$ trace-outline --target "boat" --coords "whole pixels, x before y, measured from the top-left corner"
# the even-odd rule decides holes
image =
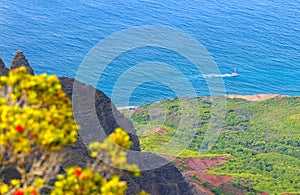
[[[239,75],[238,74],[236,71],[236,68],[235,68],[233,73],[231,73],[231,77],[235,77]]]

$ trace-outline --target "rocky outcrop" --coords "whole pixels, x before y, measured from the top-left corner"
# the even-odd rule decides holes
[[[101,136],[106,136],[113,132],[116,127],[120,127],[129,132],[133,144],[131,149],[134,153],[130,152],[128,157],[129,163],[138,163],[142,170],[147,170],[141,172],[141,177],[133,177],[129,176],[125,178],[129,186],[127,194],[137,194],[139,191],[144,190],[154,195],[177,195],[188,195],[193,194],[188,184],[184,179],[179,170],[175,166],[165,159],[153,154],[140,152],[139,140],[135,133],[132,123],[119,112],[109,98],[102,92],[82,83],[70,78],[64,77],[60,78],[63,89],[72,100],[77,99],[76,103],[73,101],[74,114],[76,121],[81,127],[80,131],[84,132],[84,135],[78,139],[78,142],[74,148],[70,147],[68,152],[73,154],[70,156],[76,156],[69,165],[74,165],[74,161],[80,164],[84,164],[86,152],[83,147],[82,140],[87,144],[91,141],[95,141],[95,138],[101,140]],[[152,162],[160,162],[161,166],[151,168]],[[73,94],[73,91],[76,86],[76,94]],[[77,154],[84,154],[83,157]],[[92,118],[96,116],[96,121]],[[90,102],[94,102],[91,105]]]
[[[7,76],[8,74],[9,69],[6,67],[2,59],[0,57],[0,76]]]
[[[13,69],[18,68],[22,66],[26,67],[27,71],[31,74],[34,75],[34,72],[28,61],[25,57],[22,51],[18,50],[15,55],[10,68]]]
[[[88,85],[83,84],[71,78],[61,77],[60,79],[62,87],[65,92],[71,100],[75,97],[77,102],[73,102],[73,106],[74,114],[76,120],[79,124],[81,128],[80,132],[82,136],[84,143],[89,143],[93,141],[102,141],[106,136],[110,134],[118,127],[120,127],[127,131],[130,135],[131,140],[133,143],[131,150],[139,151],[140,149],[139,141],[133,126],[131,122],[127,119],[119,112],[111,101],[102,91],[96,90],[92,87]],[[76,94],[73,94],[73,87],[76,83]]]
[[[183,177],[179,170],[172,164],[167,161],[166,160],[166,164],[160,167],[153,169],[141,172],[141,176],[135,178],[133,177],[128,181],[129,187],[127,194],[137,194],[138,191],[144,190],[152,195],[189,195],[193,194],[189,185]],[[158,159],[157,155],[154,157]],[[158,160],[163,160],[162,158]],[[149,154],[152,155],[154,154]]]

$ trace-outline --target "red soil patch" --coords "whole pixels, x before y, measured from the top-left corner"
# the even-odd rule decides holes
[[[219,164],[224,164],[228,160],[226,156],[217,156],[219,157],[209,158],[200,158],[202,159],[196,158],[188,158],[182,159],[176,158],[175,157],[174,162],[182,168],[184,172],[188,174],[189,175],[196,175],[199,179],[201,181],[196,183],[201,184],[204,182],[208,182],[215,186],[218,186],[223,183],[227,183],[225,182],[231,179],[231,177],[229,176],[218,176],[202,172],[203,170],[207,170],[211,168],[217,168]],[[170,159],[169,157],[163,156],[166,158]],[[201,190],[203,187],[202,185]]]
[[[217,168],[218,166],[218,164],[225,164],[223,163],[227,162],[227,157],[221,156],[220,157],[210,158],[204,158],[200,159],[194,158],[190,158],[184,159],[185,164],[189,167],[190,170],[200,171],[201,170],[207,170],[211,168]]]
[[[211,168],[217,168],[218,166],[218,164],[224,164],[228,160],[226,156],[220,156],[212,158],[183,158],[185,159],[171,157],[169,156],[161,156],[163,157],[174,161],[175,163],[183,168],[183,170],[185,170],[183,165],[185,165],[186,168],[187,166],[187,170],[200,171],[207,170]]]
[[[216,186],[217,187],[221,185],[222,183],[221,189],[225,190],[227,192],[233,192],[233,194],[241,195],[248,191],[244,190],[246,189],[241,189],[234,187],[231,183],[227,183],[233,178],[230,176],[221,176],[205,173],[204,170],[207,170],[211,168],[217,168],[219,164],[224,164],[229,159],[225,156],[220,156],[212,158],[200,158],[202,159],[196,158],[177,158],[169,156],[161,156],[167,159],[171,160],[180,167],[183,173],[187,175],[191,178],[193,178],[193,182],[194,186],[198,188],[201,192],[203,192],[208,195],[213,195],[213,194],[209,189],[209,188],[202,185],[202,184],[206,182],[210,185]],[[262,192],[261,191],[261,195],[269,195],[268,193]],[[194,178],[196,175],[197,179]]]
[[[228,160],[226,156],[217,156],[219,157],[209,158],[186,158],[182,159],[178,158],[173,159],[173,160],[176,164],[182,168],[183,172],[191,176],[192,178],[195,174],[198,177],[199,181],[194,180],[194,184],[200,191],[205,192],[209,195],[213,195],[213,193],[208,189],[203,186],[202,187],[202,183],[207,182],[215,186],[218,186],[225,183],[232,178],[229,176],[218,176],[202,172],[204,171],[202,170],[207,170],[211,168],[217,168],[219,164],[223,164],[224,163]],[[172,159],[172,157],[162,156],[168,159]]]
[[[215,186],[219,186],[219,185],[227,182],[229,180],[233,178],[229,176],[218,176],[197,171],[188,171],[186,172],[191,175],[195,175],[199,178],[201,185],[204,182],[208,182]]]

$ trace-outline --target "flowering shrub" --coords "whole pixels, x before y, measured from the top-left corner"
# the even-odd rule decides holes
[[[59,80],[56,76],[38,75],[33,76],[27,72],[25,67],[21,67],[10,71],[8,76],[0,76],[0,173],[8,167],[13,167],[18,171],[20,175],[6,183],[0,179],[0,194],[27,195],[38,195],[43,188],[48,188],[51,195],[70,194],[68,195],[109,194],[117,195],[125,194],[127,187],[126,182],[120,181],[120,177],[116,174],[123,174],[122,169],[127,169],[135,175],[139,175],[139,171],[137,166],[127,164],[127,154],[125,150],[131,147],[131,143],[128,133],[119,128],[113,133],[102,143],[94,142],[91,146],[93,160],[87,164],[87,168],[73,167],[66,168],[66,175],[58,174],[61,168],[61,164],[64,154],[61,149],[65,146],[76,142],[77,132],[78,128],[73,119],[73,115],[71,102],[63,91]],[[50,186],[52,180],[55,180],[55,184]],[[147,194],[143,192],[140,194]]]
[[[71,167],[67,169],[67,175],[58,175],[58,179],[55,183],[55,187],[51,194],[52,195],[62,195],[66,194],[75,195],[94,195],[98,194],[109,195],[121,195],[125,194],[127,187],[126,182],[120,181],[120,177],[115,173],[122,174],[122,170],[127,170],[135,176],[139,176],[140,173],[137,165],[127,163],[127,154],[124,149],[129,149],[132,143],[129,138],[128,133],[120,128],[117,128],[114,133],[110,134],[108,138],[102,143],[98,142],[94,142],[89,145],[90,150],[92,151],[91,156],[96,159],[92,163],[88,164],[88,168],[83,169],[79,167]],[[105,172],[105,177],[102,177],[101,172]],[[148,195],[144,192],[141,192],[141,195]]]
[[[128,164],[127,161],[127,154],[125,150],[125,149],[129,149],[132,143],[128,134],[128,133],[120,128],[117,128],[114,133],[110,134],[108,138],[109,139],[104,140],[103,143],[98,142],[94,142],[89,145],[89,148],[91,152],[91,157],[96,158],[97,156],[97,160],[93,163],[95,164],[99,163],[104,162],[112,167],[117,168],[116,171],[119,169],[123,170],[127,170],[131,173],[136,176],[139,176],[140,174],[139,170],[137,165],[133,164]]]
[[[16,154],[23,152],[29,153],[36,148],[40,148],[44,150],[59,150],[64,146],[68,144],[72,144],[76,142],[77,128],[72,116],[72,108],[71,103],[67,96],[62,90],[59,79],[55,76],[48,76],[44,74],[37,76],[33,76],[26,72],[26,67],[10,71],[9,75],[0,77],[0,111],[1,109],[0,126],[1,133],[0,140],[0,145],[4,146],[10,146],[4,151]]]
[[[66,194],[75,195],[93,195],[100,194],[107,195],[111,194],[116,195],[120,195],[125,194],[126,188],[127,190],[126,182],[120,180],[119,176],[114,175],[109,181],[105,179],[98,173],[93,172],[91,168],[82,169],[78,167],[72,167],[67,170],[67,175],[59,175],[57,180],[55,184],[55,189],[51,193],[51,195],[62,195]]]

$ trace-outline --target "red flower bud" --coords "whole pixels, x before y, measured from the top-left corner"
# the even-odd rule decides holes
[[[24,128],[20,125],[19,124],[16,128],[16,131],[20,133],[23,133],[24,132]]]
[[[23,190],[20,189],[18,190],[13,194],[16,195],[24,195],[24,194]]]
[[[80,168],[76,168],[75,173],[76,176],[80,176],[82,174],[82,170]]]
[[[37,189],[33,189],[31,192],[32,195],[38,195],[38,190]]]

